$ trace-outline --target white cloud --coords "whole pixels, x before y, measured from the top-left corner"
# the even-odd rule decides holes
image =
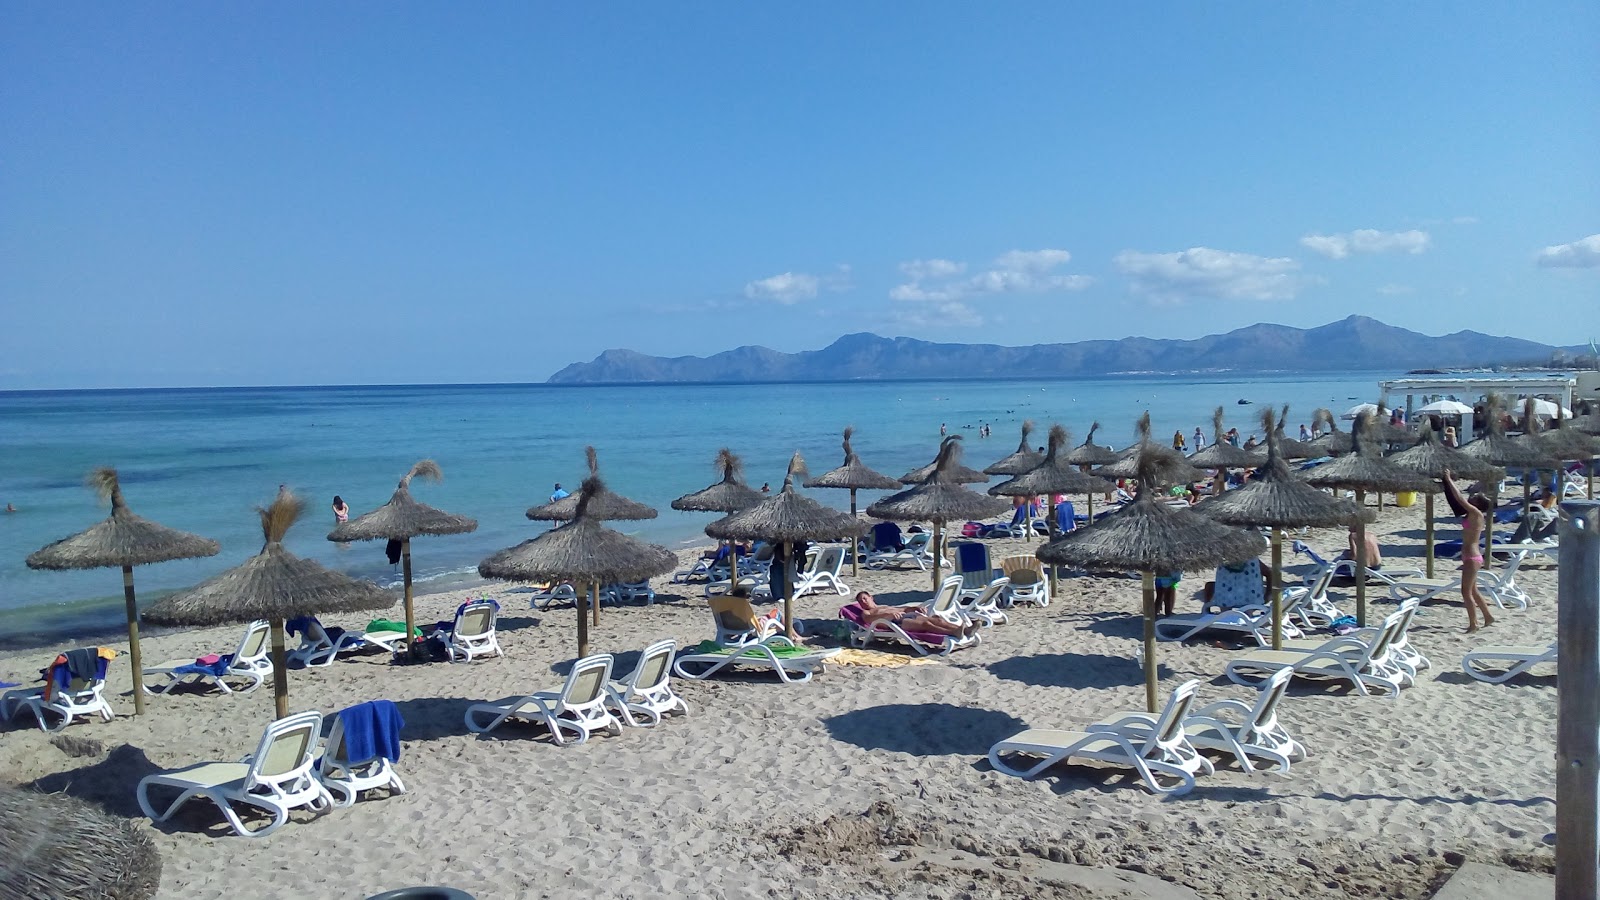
[[[984,324],[984,317],[964,303],[957,301],[937,301],[928,303],[896,308],[889,316],[890,321],[899,325],[924,328],[934,327],[971,328]]]
[[[1540,251],[1537,258],[1537,264],[1542,267],[1560,267],[1593,268],[1600,267],[1600,234],[1595,234],[1569,243],[1549,246]]]
[[[1385,232],[1372,229],[1359,229],[1351,232],[1325,235],[1313,234],[1301,238],[1300,243],[1312,251],[1333,259],[1343,259],[1358,253],[1402,252],[1414,255],[1422,253],[1430,247],[1431,239],[1427,232],[1415,229],[1401,232]]]
[[[889,296],[894,300],[939,303],[953,303],[978,295],[1010,293],[1039,293],[1080,290],[1092,284],[1092,278],[1082,275],[1057,274],[1053,271],[1071,260],[1070,252],[1058,249],[1013,250],[1001,255],[984,271],[966,278],[957,278],[966,271],[966,264],[944,259],[916,260],[900,264],[900,269],[910,280],[891,289]]]
[[[785,305],[792,305],[801,301],[815,298],[820,291],[837,292],[848,290],[852,287],[852,268],[847,264],[838,264],[833,272],[820,276],[807,273],[786,272],[747,283],[743,289],[744,296],[749,300],[772,301]]]
[[[1147,253],[1129,250],[1122,251],[1113,259],[1117,269],[1130,277],[1134,291],[1164,302],[1181,302],[1195,295],[1228,299],[1269,300],[1292,299],[1306,282],[1299,274],[1300,264],[1291,258],[1269,258],[1248,254],[1197,247],[1175,253]]]
[[[1395,296],[1411,294],[1415,290],[1412,286],[1393,283],[1386,283],[1376,288],[1376,292],[1381,295],[1390,296]]]

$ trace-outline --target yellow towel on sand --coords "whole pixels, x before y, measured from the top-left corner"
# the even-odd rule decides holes
[[[830,658],[829,662],[837,665],[871,667],[895,667],[933,663],[935,660],[925,657],[915,657],[879,651],[850,648],[843,648],[836,655]]]

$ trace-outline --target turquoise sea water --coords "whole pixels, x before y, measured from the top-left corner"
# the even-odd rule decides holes
[[[660,509],[659,519],[613,525],[673,548],[709,542],[700,531],[714,516],[673,512],[669,500],[715,481],[712,459],[722,445],[742,455],[750,484],[780,486],[788,456],[799,449],[817,475],[841,463],[840,430],[856,425],[855,448],[869,466],[896,477],[934,457],[941,423],[967,438],[967,462],[979,469],[1014,450],[1023,418],[1039,422],[1038,445],[1049,423],[1059,421],[1080,441],[1094,419],[1104,423],[1096,442],[1121,447],[1132,441],[1134,419],[1148,409],[1158,440],[1209,425],[1209,411],[1220,403],[1243,434],[1254,430],[1263,403],[1291,403],[1290,433],[1320,405],[1339,411],[1376,396],[1376,381],[1396,373],[1350,373],[1311,377],[1129,376],[1097,379],[733,385],[569,386],[530,385],[267,388],[0,393],[0,504],[13,503],[19,511],[0,516],[0,635],[45,637],[116,630],[121,621],[121,586],[117,571],[41,572],[25,568],[27,553],[93,524],[108,513],[82,481],[93,466],[116,465],[131,509],[147,518],[221,541],[220,556],[140,567],[135,574],[143,602],[230,568],[261,549],[255,508],[285,483],[308,499],[311,511],[286,541],[291,551],[387,584],[399,579],[378,542],[336,546],[324,538],[332,523],[331,498],[339,493],[359,515],[387,501],[399,477],[418,459],[432,457],[444,468],[444,482],[412,486],[420,501],[478,518],[479,530],[467,535],[419,539],[413,544],[417,577],[439,588],[472,577],[481,557],[534,535],[545,526],[525,519],[525,508],[546,501],[556,481],[574,491],[584,474],[583,447],[596,445],[603,473],[613,490]],[[811,496],[846,509],[849,492],[817,490]],[[980,440],[977,425],[991,423],[993,436]],[[881,494],[862,491],[862,507]]]

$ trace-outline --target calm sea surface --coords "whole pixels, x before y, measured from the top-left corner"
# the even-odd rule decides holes
[[[0,515],[0,635],[48,637],[116,629],[122,620],[120,579],[116,571],[32,572],[23,563],[28,552],[88,527],[108,513],[82,481],[95,466],[117,466],[130,508],[147,518],[221,541],[220,556],[140,567],[135,574],[143,602],[209,577],[257,553],[262,542],[254,506],[269,501],[283,482],[307,498],[311,511],[286,540],[291,551],[386,585],[399,579],[378,542],[338,546],[327,541],[333,495],[342,495],[358,515],[386,502],[400,477],[415,460],[432,457],[446,473],[442,483],[412,485],[418,500],[479,519],[476,533],[414,541],[416,576],[442,589],[474,576],[477,561],[490,552],[533,536],[546,526],[525,519],[525,508],[546,501],[556,481],[575,491],[584,473],[583,448],[594,444],[610,487],[662,511],[657,520],[613,524],[622,530],[674,548],[708,542],[701,530],[714,516],[673,512],[668,502],[717,479],[711,462],[719,446],[729,446],[744,458],[750,484],[780,486],[789,454],[799,449],[816,475],[840,464],[839,431],[853,423],[856,449],[868,465],[894,477],[931,460],[942,424],[967,438],[967,462],[979,469],[1014,450],[1023,418],[1039,421],[1036,444],[1050,422],[1061,422],[1079,442],[1094,419],[1104,423],[1096,442],[1121,447],[1132,441],[1134,419],[1148,409],[1159,439],[1209,424],[1209,410],[1220,403],[1243,434],[1256,429],[1261,403],[1290,403],[1290,433],[1320,405],[1340,411],[1377,395],[1376,381],[1397,373],[1349,373],[1301,378],[1160,376],[1021,381],[587,387],[532,385],[275,388],[0,393],[0,504],[13,503],[18,512]],[[848,491],[815,490],[812,497],[848,509]],[[994,435],[980,440],[976,426],[988,422]],[[862,491],[862,507],[881,494]]]

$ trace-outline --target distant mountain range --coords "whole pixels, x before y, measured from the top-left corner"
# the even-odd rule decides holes
[[[709,382],[773,382],[961,377],[970,378],[1046,377],[1144,373],[1324,371],[1470,367],[1543,363],[1559,348],[1533,341],[1464,331],[1436,337],[1392,326],[1368,317],[1352,316],[1310,330],[1264,323],[1190,340],[1160,340],[1136,337],[1014,347],[986,344],[937,343],[902,337],[887,338],[868,333],[847,334],[824,349],[785,354],[762,346],[746,346],[707,357],[657,357],[623,349],[606,350],[590,362],[570,364],[547,379],[558,384]]]

